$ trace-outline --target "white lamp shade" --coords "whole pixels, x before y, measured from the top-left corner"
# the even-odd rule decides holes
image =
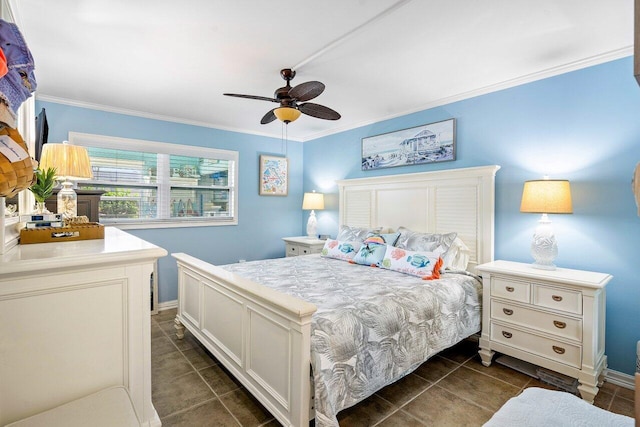
[[[61,143],[48,143],[43,145],[41,158],[39,167],[43,170],[50,168],[56,168],[56,177],[74,181],[92,179],[92,173],[91,165],[88,153],[85,147]]]
[[[317,193],[313,192],[311,193],[304,193],[302,209],[305,210],[320,210],[324,209],[324,195],[321,193]]]

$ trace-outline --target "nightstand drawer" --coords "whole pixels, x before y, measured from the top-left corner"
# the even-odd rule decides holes
[[[491,281],[491,296],[527,303],[530,303],[530,284],[525,282],[520,282],[494,277]]]
[[[286,244],[286,256],[288,257],[293,256],[297,256],[299,253],[299,247],[296,245]]]
[[[507,323],[519,325],[528,328],[539,330],[553,335],[578,341],[582,341],[582,320],[568,317],[553,313],[548,313],[524,307],[492,300],[491,305],[491,318]]]
[[[571,313],[582,314],[582,294],[580,292],[534,284],[533,299],[533,303],[538,306],[550,308],[556,310],[560,310]]]
[[[581,347],[541,336],[491,322],[491,340],[512,347],[550,359],[579,369],[582,361],[581,356]]]
[[[321,253],[322,249],[322,247],[299,247],[298,250],[298,255],[307,255],[312,254]]]

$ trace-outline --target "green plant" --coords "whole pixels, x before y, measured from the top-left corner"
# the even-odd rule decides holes
[[[110,218],[114,217],[125,218],[137,218],[139,210],[137,202],[132,200],[125,200],[109,199],[109,196],[117,197],[130,198],[131,196],[131,191],[124,189],[116,189],[113,191],[108,191],[103,194],[103,198],[100,202],[100,214]]]
[[[29,189],[33,194],[36,202],[45,202],[46,199],[52,195],[56,180],[55,181],[56,168],[47,168],[46,170],[42,170],[39,168],[35,171],[36,177],[36,181]]]

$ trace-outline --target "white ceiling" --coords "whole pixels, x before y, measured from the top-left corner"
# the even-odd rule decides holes
[[[9,0],[18,24],[36,61],[37,99],[52,101],[281,138],[282,123],[259,124],[263,115],[278,104],[223,96],[224,91],[271,97],[275,89],[285,85],[278,72],[284,67],[298,70],[291,86],[314,79],[325,83],[326,91],[312,101],[332,108],[343,115],[337,122],[304,116],[288,126],[288,138],[303,141],[597,63],[631,55],[633,40],[633,0],[269,0]]]

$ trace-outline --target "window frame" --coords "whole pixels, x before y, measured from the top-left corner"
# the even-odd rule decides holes
[[[104,225],[112,225],[122,229],[142,229],[188,227],[217,226],[237,225],[239,214],[238,208],[239,190],[239,153],[236,151],[196,146],[110,136],[73,132],[69,132],[68,139],[70,144],[88,147],[115,149],[140,152],[225,160],[233,162],[232,171],[230,167],[228,179],[229,195],[232,200],[233,217],[179,217],[133,220],[129,219],[121,220],[105,221]],[[170,192],[171,185],[169,175],[162,182],[158,182],[158,194],[167,185]],[[159,207],[158,212],[162,209],[170,210],[170,206]]]

